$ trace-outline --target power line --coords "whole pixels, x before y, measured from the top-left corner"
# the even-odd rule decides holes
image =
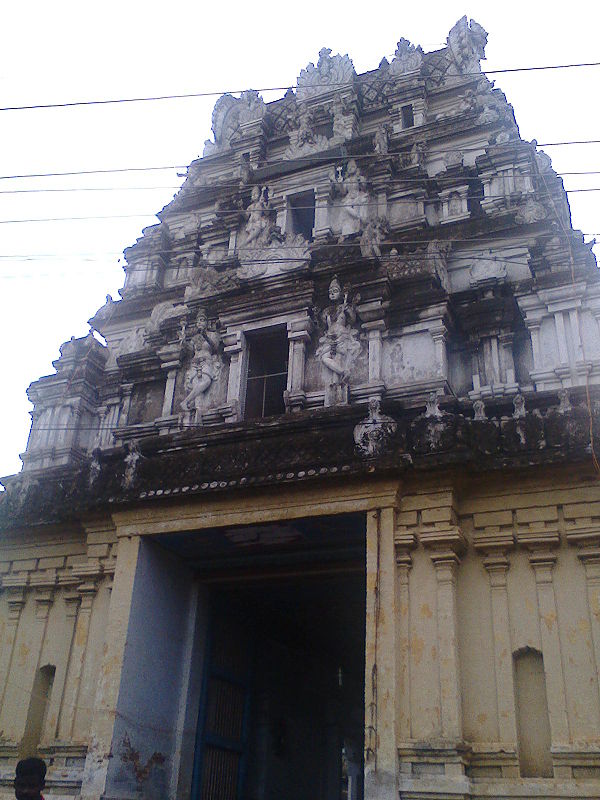
[[[63,102],[0,107],[0,112],[70,108],[86,106],[99,106],[198,98],[220,96],[227,94],[242,94],[246,89],[229,89],[231,90],[209,91],[134,97]],[[483,70],[479,72],[465,73],[462,77],[486,75],[544,71],[551,70],[594,67],[600,66],[600,62],[579,62],[581,63],[561,64]],[[251,90],[261,92],[287,91],[291,88],[296,89],[302,88],[295,84],[291,87],[289,85],[265,87]],[[318,87],[329,88],[348,85],[348,83],[329,82],[321,84],[311,84],[311,87]],[[378,78],[373,78],[367,83],[372,85],[376,81],[386,81],[390,80],[389,76],[382,76]]]
[[[187,169],[190,165],[173,164],[175,165],[137,167],[105,168],[90,170],[75,170],[59,172],[31,173],[0,175],[0,180],[8,180],[102,174]],[[392,152],[384,155],[376,153],[354,154],[346,153],[340,154],[329,154],[321,156],[317,154],[309,154],[305,156],[298,156],[271,162],[267,162],[264,166],[271,168],[291,163],[314,162],[331,162],[354,159],[356,161],[370,159],[383,159],[403,154],[400,152]],[[429,151],[431,157],[442,156],[449,153],[461,153],[478,152],[492,146],[487,142],[476,146],[451,148],[435,149],[435,144]],[[554,142],[535,142],[538,148],[546,147],[600,144],[600,139],[588,139],[584,140],[569,140]],[[517,139],[503,144],[515,147],[523,146],[532,146],[531,142],[521,139]],[[211,188],[223,188],[227,186],[239,186],[239,181],[216,184]],[[582,171],[562,174],[599,174],[594,172]],[[192,164],[202,159],[198,158]]]
[[[143,186],[133,187],[129,186],[119,187],[82,187],[60,188],[46,188],[24,189],[0,190],[0,195],[5,195],[43,193],[61,193],[84,192],[131,191],[151,191],[167,189],[172,190],[179,190],[182,186],[175,185],[173,186]]]
[[[131,218],[150,216],[156,216],[156,212],[149,211],[138,213],[102,215],[69,216],[61,217],[11,219],[7,220],[0,219],[0,224],[12,224],[44,222],[80,221]],[[339,208],[374,207],[378,206],[375,198],[367,202],[342,204],[329,203],[328,208]],[[503,199],[507,195],[471,196],[466,199],[472,200]],[[413,204],[417,201],[412,197],[394,198],[393,203],[402,203]],[[581,192],[600,191],[600,188],[585,188],[581,189],[565,190],[566,194]],[[218,209],[211,213],[226,215],[234,213],[237,209]],[[427,202],[440,202],[440,198],[434,197],[418,198]],[[315,206],[294,206],[294,210],[312,210]],[[535,197],[540,197],[538,192]],[[544,193],[542,197],[547,197]]]
[[[164,166],[129,167],[121,168],[104,168],[89,170],[37,173],[6,175],[0,175],[0,180],[54,177],[82,175],[123,173],[130,172],[159,171],[163,170],[188,169],[188,165],[168,165]]]
[[[171,190],[177,191],[182,189],[184,185],[167,185],[155,186],[137,186],[85,187],[47,188],[16,189],[0,190],[0,195],[59,193],[94,192],[146,191]],[[429,181],[434,182],[438,179],[437,175],[430,177],[409,177],[390,179],[389,184],[417,183],[421,185]],[[576,175],[599,175],[600,171],[589,170],[585,171],[556,173],[557,177]],[[228,183],[220,183],[217,188],[238,188],[240,184],[239,180]],[[529,177],[538,177],[539,173],[531,172],[519,172],[516,177],[520,178]],[[481,180],[480,176],[463,176],[460,180],[469,183]],[[598,189],[581,188],[577,189],[566,189],[567,193],[589,191],[594,191]]]

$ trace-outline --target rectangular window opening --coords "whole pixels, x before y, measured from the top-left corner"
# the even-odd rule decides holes
[[[403,129],[414,127],[414,117],[413,106],[410,104],[403,106],[401,108],[402,125]]]
[[[312,240],[315,221],[315,194],[313,190],[311,190],[288,197],[288,205],[291,223],[289,227],[292,234],[297,235],[299,234],[309,241]]]
[[[287,386],[288,358],[288,346],[287,332],[284,327],[256,334],[248,338],[249,354],[245,411],[245,419],[258,419],[285,413],[284,392]]]

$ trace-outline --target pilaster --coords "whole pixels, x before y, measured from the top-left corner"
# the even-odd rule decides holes
[[[29,581],[29,576],[27,572],[2,576],[2,588],[6,595],[8,607],[8,615],[4,638],[4,643],[0,653],[0,710],[3,706],[3,702],[7,691],[8,683],[14,652],[14,646],[22,610],[26,601],[26,591]]]
[[[286,399],[288,408],[292,411],[299,411],[305,406],[306,398],[304,385],[305,373],[306,349],[311,337],[312,324],[308,316],[306,319],[296,320],[288,323],[289,360],[287,394]]]
[[[492,627],[494,666],[498,728],[498,741],[513,751],[516,757],[517,735],[514,694],[514,682],[512,656],[513,650],[511,636],[507,581],[510,564],[507,553],[514,548],[514,539],[512,511],[503,510],[474,515],[474,544],[476,551],[482,555],[490,586],[490,604]]]
[[[585,576],[588,611],[594,659],[597,688],[600,693],[600,644],[600,502],[581,502],[563,505],[563,512],[566,537],[568,544],[577,548],[577,555],[583,566]]]
[[[239,330],[226,333],[223,337],[224,352],[230,361],[228,385],[227,390],[227,402],[228,408],[224,416],[227,422],[237,422],[243,413],[243,399],[245,394],[246,360],[247,351],[244,333]]]
[[[516,511],[516,541],[530,551],[529,561],[535,577],[541,643],[547,692],[548,707],[553,748],[568,745],[570,739],[567,712],[566,693],[558,625],[558,618],[553,579],[553,571],[558,556],[555,551],[559,544],[557,508],[552,506],[543,509],[521,509]]]
[[[367,596],[365,657],[365,800],[393,800],[397,799],[396,684],[396,575],[394,532],[395,522],[395,508],[389,507],[367,512]]]
[[[396,567],[396,618],[397,622],[396,643],[396,684],[397,734],[400,741],[405,741],[411,738],[410,677],[410,595],[409,578],[412,565],[412,558],[410,552],[416,545],[416,534],[397,520],[394,539]]]
[[[74,572],[74,577],[78,582],[76,592],[72,593],[68,601],[67,608],[75,618],[69,661],[60,713],[58,729],[58,738],[62,740],[68,740],[72,739],[76,710],[79,698],[81,682],[88,642],[90,624],[93,602],[97,592],[98,581],[102,575],[102,566],[98,563],[92,562],[80,566]]]
[[[138,560],[140,537],[136,535],[128,536],[119,536],[115,574],[109,609],[104,646],[90,734],[90,746],[86,760],[81,791],[81,796],[87,800],[98,800],[104,792],[109,763],[112,756],[113,733],[115,724],[120,684],[134,583]]]
[[[434,508],[425,508],[421,513],[421,525],[419,537],[422,544],[428,551],[435,569],[437,585],[436,595],[437,615],[437,638],[438,642],[441,714],[441,732],[443,740],[459,743],[462,739],[462,707],[460,683],[457,620],[456,582],[460,556],[465,547],[465,539],[459,527],[455,509],[455,497],[452,489],[441,493],[444,504]]]

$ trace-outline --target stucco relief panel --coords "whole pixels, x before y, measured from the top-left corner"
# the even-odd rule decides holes
[[[433,339],[427,331],[384,340],[382,362],[383,378],[388,386],[420,381],[433,378],[438,374],[438,368]]]

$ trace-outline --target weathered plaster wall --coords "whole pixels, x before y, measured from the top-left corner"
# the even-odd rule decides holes
[[[377,708],[368,744],[377,754],[377,774],[369,761],[369,790],[391,798],[399,790],[418,798],[461,794],[473,797],[529,796],[543,791],[545,797],[596,797],[600,791],[600,701],[598,679],[600,647],[600,484],[582,468],[541,470],[482,478],[450,473],[399,482],[384,496],[378,482],[333,484],[204,501],[129,512],[116,525],[126,544],[112,591],[129,580],[131,591],[118,590],[118,602],[112,603],[110,585],[117,547],[115,531],[105,522],[83,529],[24,532],[1,541],[2,589],[0,596],[0,676],[5,693],[0,714],[0,799],[11,797],[8,783],[27,716],[29,695],[37,669],[49,663],[57,667],[39,750],[51,763],[48,796],[77,795],[87,747],[104,728],[91,710],[115,693],[105,784],[107,797],[185,797],[190,780],[205,626],[204,604],[185,566],[146,538],[154,532],[265,520],[344,511],[350,508],[379,509],[368,514],[367,676],[368,709]],[[512,656],[529,648],[542,653],[551,733],[553,778],[520,778]],[[122,654],[113,664],[120,628],[124,628]]]
[[[143,540],[140,546],[120,681],[120,687],[113,735],[112,758],[109,765],[105,791],[108,796],[123,798],[144,796],[158,800],[168,796],[171,775],[174,769],[174,753],[176,748],[180,694],[188,688],[182,686],[182,679],[186,674],[187,616],[195,613],[196,593],[192,591],[194,584],[192,575],[179,558],[173,557],[151,541]]]
[[[512,656],[529,649],[542,653],[550,721],[554,780],[547,783],[548,796],[594,796],[600,785],[600,703],[598,683],[598,566],[600,529],[597,525],[599,485],[595,478],[589,482],[554,474],[537,482],[506,477],[500,482],[459,479],[441,492],[441,486],[405,487],[396,528],[396,559],[407,579],[399,616],[407,615],[407,654],[400,651],[400,659],[408,664],[409,700],[398,698],[397,724],[402,790],[424,792],[435,774],[439,791],[448,791],[463,774],[471,778],[471,790],[476,796],[479,783],[493,777],[498,782],[494,796],[504,796],[510,781],[517,780],[524,793],[532,791],[531,779],[520,779]],[[456,684],[447,681],[454,653],[440,624],[452,603],[452,586],[455,593],[458,654]],[[444,731],[444,715],[451,706],[456,685],[461,712],[456,738]],[[442,574],[440,563],[451,564],[451,576]],[[450,591],[439,591],[449,581]]]
[[[17,758],[25,753],[22,742],[26,727],[36,675],[42,667],[54,668],[54,677],[45,710],[38,751],[52,764],[48,784],[55,787],[55,796],[73,795],[80,783],[89,736],[102,650],[104,644],[106,621],[115,556],[114,534],[111,529],[100,530],[92,526],[88,531],[58,527],[35,531],[19,531],[3,536],[0,542],[0,573],[2,580],[0,601],[0,797],[13,797],[7,789]]]

